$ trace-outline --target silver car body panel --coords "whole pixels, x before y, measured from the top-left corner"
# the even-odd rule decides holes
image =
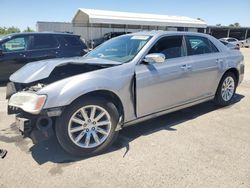
[[[101,62],[103,63],[116,65],[121,63],[95,58],[91,58],[75,57],[71,57],[69,58],[59,58],[55,59],[43,60],[26,64],[25,66],[14,73],[10,76],[10,80],[15,82],[26,83],[30,83],[39,80],[41,80],[48,77],[55,68],[56,67],[65,65],[70,63],[73,64],[85,64],[83,63],[92,64],[97,64]]]
[[[121,64],[106,60],[100,59],[96,60],[81,58],[80,63],[85,62],[113,64],[118,65],[77,75],[60,80],[50,84],[39,90],[36,94],[46,94],[47,98],[44,109],[68,105],[81,96],[91,92],[102,90],[108,91],[114,93],[120,100],[123,106],[124,112],[124,123],[129,122],[135,122],[144,119],[145,116],[152,117],[193,105],[213,98],[219,83],[225,71],[231,68],[236,68],[239,73],[239,84],[243,78],[242,65],[244,70],[243,57],[239,51],[235,50],[230,50],[215,38],[211,36],[199,33],[183,32],[150,31],[152,32],[141,32],[128,35],[142,35],[153,36],[149,41],[133,59],[129,62]],[[152,46],[162,37],[174,35],[191,35],[207,37],[216,46],[220,52],[216,53],[188,56],[170,59],[161,64],[142,64],[141,62]],[[22,68],[11,76],[11,81],[15,82],[26,83],[41,79],[49,75],[56,66],[73,61],[66,59],[58,59],[53,63],[47,63],[53,60],[31,63]],[[29,72],[30,76],[24,76],[24,72]],[[134,93],[134,86],[136,87]]]

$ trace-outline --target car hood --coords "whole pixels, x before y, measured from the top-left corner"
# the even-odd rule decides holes
[[[10,76],[10,81],[20,83],[30,83],[35,81],[44,79],[50,76],[51,72],[57,67],[63,66],[68,64],[79,65],[89,64],[90,65],[103,65],[101,66],[117,65],[121,64],[121,63],[109,60],[102,59],[98,58],[78,57],[75,57],[71,58],[63,58],[44,60],[38,61],[30,63],[27,64],[17,71]]]

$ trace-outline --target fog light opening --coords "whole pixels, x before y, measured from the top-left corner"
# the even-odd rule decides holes
[[[45,131],[52,127],[52,119],[47,117],[42,117],[38,119],[36,125],[39,130]]]

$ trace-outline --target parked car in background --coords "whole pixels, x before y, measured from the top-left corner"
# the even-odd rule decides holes
[[[112,38],[126,34],[132,33],[130,32],[110,32],[105,34],[104,35],[104,36],[100,38],[94,39],[89,41],[88,44],[89,48],[93,49],[101,44],[106,41]]]
[[[104,39],[107,40],[108,40],[112,38],[126,34],[132,33],[130,32],[110,32],[105,34],[104,35]]]
[[[231,103],[237,87],[242,81],[244,73],[244,59],[240,51],[230,50],[215,38],[209,35],[189,32],[181,32],[147,31],[120,36],[109,40],[83,57],[75,58],[45,60],[28,64],[10,76],[11,83],[7,86],[8,114],[17,114],[17,125],[23,134],[27,136],[34,131],[45,133],[47,129],[55,130],[58,141],[65,150],[74,155],[87,156],[96,154],[105,151],[117,137],[119,130],[126,126],[207,101],[213,100],[216,105],[225,106]]]
[[[244,43],[244,47],[249,48],[250,46],[250,38],[247,38]]]
[[[230,49],[233,50],[240,50],[240,47],[237,45],[230,43],[229,43],[225,41],[220,40],[222,43]]]
[[[86,45],[82,42],[79,36],[71,34],[65,33],[19,33],[17,34],[11,34],[3,37],[0,41],[0,81],[7,80],[11,74],[26,64],[30,62],[35,61],[46,59],[56,58],[77,56],[81,56],[85,54],[87,49]]]
[[[242,47],[243,43],[242,45],[242,41],[241,43],[238,39],[229,37],[230,38],[222,38],[218,40],[226,42],[239,46],[239,48]]]
[[[98,38],[90,40],[87,42],[89,50],[90,49],[91,50],[95,48],[101,44],[106,41],[103,37],[99,38]]]

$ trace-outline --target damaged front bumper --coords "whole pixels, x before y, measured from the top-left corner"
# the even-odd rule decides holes
[[[53,126],[55,119],[47,116],[39,115],[34,116],[29,114],[24,113],[20,113],[16,115],[16,125],[19,130],[25,139],[25,137],[30,137],[33,142],[35,144],[48,139],[52,137],[54,135],[54,131]]]
[[[23,117],[20,117],[16,116],[16,125],[19,130],[24,136],[28,136],[28,134],[32,131],[31,120]]]
[[[24,137],[28,137],[32,139],[33,143],[37,143],[48,139],[52,136],[54,135],[54,124],[56,120],[57,117],[61,115],[62,111],[65,108],[54,108],[50,109],[42,110],[40,114],[36,114],[36,115],[25,112],[19,108],[15,108],[11,106],[8,106],[8,114],[16,114],[16,125],[19,130]]]
[[[39,137],[47,138],[51,136],[53,132],[53,125],[56,117],[60,116],[64,108],[65,107],[58,107],[46,109],[43,109],[43,106],[46,100],[46,95],[37,95],[33,88],[28,90],[16,88],[17,84],[10,82],[7,86],[6,93],[6,97],[9,101],[8,102],[8,107],[7,111],[9,115],[12,114],[16,114],[16,125],[24,137],[30,137],[35,134],[36,135],[40,135]]]

